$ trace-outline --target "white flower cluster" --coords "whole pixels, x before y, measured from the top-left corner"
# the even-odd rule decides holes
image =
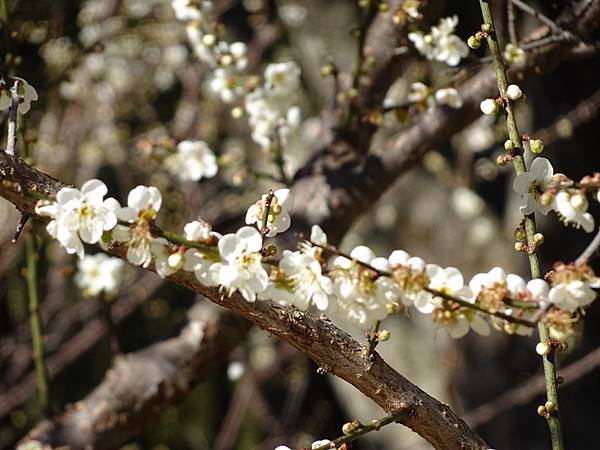
[[[75,281],[79,288],[81,288],[84,296],[89,297],[94,297],[103,292],[106,296],[111,297],[115,295],[121,282],[124,263],[122,259],[110,257],[103,253],[99,253],[94,255],[87,255],[82,259],[78,261],[78,270],[75,276]]]
[[[216,157],[205,142],[194,140],[184,140],[178,144],[174,153],[167,156],[164,160],[165,166],[169,172],[184,181],[197,181],[203,178],[211,178],[216,175],[218,168]]]
[[[300,85],[300,69],[295,62],[282,62],[268,65],[264,71],[264,85],[256,89],[246,96],[245,107],[248,117],[249,124],[252,130],[252,137],[263,149],[268,150],[274,145],[286,145],[290,137],[299,127],[301,118],[300,108],[295,105],[298,89]]]
[[[407,95],[407,100],[420,106],[425,110],[429,111],[433,110],[436,105],[446,105],[457,110],[463,106],[463,101],[458,92],[455,88],[442,88],[434,91],[422,82],[416,82],[411,84],[411,92]]]
[[[432,27],[429,33],[425,34],[420,31],[412,32],[408,34],[408,38],[412,41],[417,50],[430,61],[437,61],[444,62],[450,66],[455,66],[459,64],[461,59],[467,56],[469,52],[467,44],[458,37],[454,32],[459,20],[457,15],[440,19],[438,25]]]
[[[11,81],[13,82],[18,81],[17,92],[20,101],[17,109],[18,113],[23,114],[27,113],[30,109],[31,101],[38,101],[38,96],[37,91],[25,80],[15,76]],[[0,111],[7,109],[11,106],[12,100],[10,89],[13,87],[2,83],[0,86]]]
[[[525,215],[531,214],[537,211],[545,215],[552,210],[556,211],[565,224],[570,224],[578,228],[582,227],[587,232],[592,232],[594,228],[594,218],[588,211],[588,202],[586,197],[579,189],[568,189],[560,190],[554,195],[549,195],[548,190],[552,185],[565,177],[561,174],[554,174],[554,170],[551,164],[546,158],[538,157],[531,164],[529,171],[518,176],[514,179],[513,188],[520,196],[520,210]]]
[[[175,238],[179,245],[152,234],[152,225],[161,207],[162,196],[156,187],[138,186],[129,193],[126,207],[113,198],[104,199],[108,189],[100,180],[89,180],[80,190],[65,187],[59,191],[55,202],[40,201],[36,213],[52,218],[47,230],[71,253],[77,253],[82,259],[77,281],[88,296],[104,291],[109,294],[116,292],[121,266],[113,260],[102,255],[84,257],[83,242],[104,245],[112,241],[123,243],[127,248],[127,258],[132,264],[147,267],[153,262],[157,273],[163,278],[183,269],[192,273],[205,286],[219,286],[230,295],[237,291],[249,302],[267,299],[304,309],[314,308],[339,317],[365,330],[388,315],[411,306],[423,314],[429,314],[434,322],[446,328],[453,338],[463,337],[471,329],[482,335],[489,335],[490,328],[483,312],[494,312],[487,317],[493,326],[509,333],[528,334],[531,328],[510,320],[531,321],[548,311],[544,317],[555,339],[566,339],[571,333],[572,315],[595,300],[594,287],[600,287],[600,281],[586,265],[560,265],[549,275],[550,285],[544,280],[533,280],[527,283],[519,276],[505,273],[500,267],[477,275],[467,283],[459,269],[430,264],[401,250],[394,251],[386,258],[378,257],[367,246],[357,246],[347,257],[328,244],[326,234],[316,225],[312,228],[310,240],[300,245],[297,251],[286,250],[278,264],[266,263],[265,258],[272,254],[263,242],[265,238],[288,230],[290,223],[289,212],[292,202],[289,190],[283,189],[267,194],[249,208],[245,221],[258,227],[244,226],[237,231],[223,236],[212,231],[209,225],[199,219],[184,226],[185,238]],[[338,255],[331,262],[325,258],[324,253]],[[267,227],[263,229],[265,213]]]
[[[218,39],[219,32],[210,16],[211,1],[204,1],[199,3],[186,0],[172,0],[172,7],[178,19],[187,22],[186,28],[189,40],[198,58],[209,65],[214,69],[208,84],[209,89],[225,103],[238,103],[242,105],[247,114],[253,140],[266,150],[271,149],[273,145],[285,145],[290,137],[299,128],[301,116],[299,107],[295,105],[298,90],[300,83],[300,69],[295,62],[286,62],[270,64],[265,68],[263,85],[252,89],[257,84],[250,82],[246,83],[241,74],[247,64],[247,46],[242,42],[229,43]]]

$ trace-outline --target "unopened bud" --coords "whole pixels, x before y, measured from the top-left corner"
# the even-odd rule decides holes
[[[384,329],[379,331],[378,336],[379,341],[383,342],[389,340],[391,335],[391,334],[389,330]]]
[[[515,146],[512,140],[509,139],[504,142],[504,147],[506,151],[511,151],[513,150]]]
[[[544,409],[545,407],[546,411],[550,413],[556,410],[556,406],[554,402],[550,401],[548,401],[544,404]]]
[[[515,231],[514,235],[516,240],[519,241],[523,241],[523,242],[527,240],[527,235],[525,229],[520,226]]]
[[[554,200],[554,196],[551,192],[547,191],[543,193],[540,198],[540,201],[542,205],[546,206],[550,205],[553,201]]]
[[[353,421],[345,423],[342,428],[342,432],[345,434],[349,434],[353,433],[356,429],[360,428],[361,424],[357,420],[353,420]]]
[[[511,100],[515,101],[521,98],[523,94],[522,91],[519,86],[515,84],[512,84],[508,86],[506,91],[507,97]]]
[[[467,42],[468,46],[472,49],[476,49],[480,48],[481,44],[481,40],[476,36],[475,37],[474,35],[469,37]]]
[[[168,265],[172,268],[179,268],[183,263],[183,257],[181,253],[177,252],[170,255],[169,256],[167,260]]]
[[[514,247],[515,251],[520,252],[525,252],[527,248],[527,246],[524,242],[518,241],[520,242],[515,242]]]
[[[539,154],[543,151],[544,147],[544,142],[540,139],[530,139],[529,143],[531,151],[535,154]]]
[[[206,34],[202,36],[202,40],[203,44],[209,47],[214,45],[216,41],[216,39],[215,35],[211,34]]]
[[[275,214],[280,214],[282,212],[282,208],[281,205],[277,204],[276,204],[271,207],[271,211]]]
[[[536,353],[537,353],[541,356],[545,356],[549,354],[550,352],[550,348],[548,344],[540,342],[536,346]]]
[[[544,416],[548,413],[543,405],[539,405],[537,409],[537,413],[542,416]]]
[[[493,115],[497,113],[499,108],[498,104],[494,99],[489,98],[484,100],[480,103],[480,108],[483,113],[487,115]]]
[[[535,233],[533,237],[533,244],[537,247],[541,245],[544,241],[544,237],[543,234],[539,233]]]
[[[481,25],[481,31],[485,33],[490,33],[493,31],[493,27],[492,24],[488,23],[485,23]]]
[[[506,154],[502,154],[497,157],[496,162],[497,165],[502,167],[507,165],[509,163],[511,159],[510,155]]]
[[[320,68],[320,72],[321,76],[325,77],[329,76],[333,74],[335,69],[333,65],[331,64],[326,64]]]

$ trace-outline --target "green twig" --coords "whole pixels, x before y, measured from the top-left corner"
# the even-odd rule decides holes
[[[357,422],[356,423],[357,426],[350,432],[328,443],[318,447],[312,450],[323,450],[334,449],[342,445],[342,444],[351,442],[368,433],[373,431],[377,431],[381,428],[389,424],[396,422],[403,422],[409,417],[412,411],[411,407],[407,407],[397,414],[387,416],[377,420],[373,420],[369,425],[363,425]]]
[[[269,231],[268,224],[268,217],[270,212],[271,206],[272,201],[274,197],[274,193],[271,189],[266,197],[264,203],[264,207],[261,227],[260,234],[262,235],[263,239]]]
[[[26,238],[26,277],[29,299],[29,310],[34,362],[38,388],[38,395],[40,406],[43,411],[47,411],[48,403],[48,386],[46,369],[44,363],[44,348],[39,310],[37,283],[37,270],[36,263],[37,255],[35,247],[34,236],[29,233]]]
[[[555,363],[553,350],[547,355],[542,357],[543,361],[548,401],[552,402],[556,407],[555,411],[548,415],[547,419],[550,430],[553,450],[563,450],[563,446],[558,401]],[[486,37],[491,53],[496,75],[499,93],[502,98],[506,99],[507,78],[506,69],[494,30],[494,26],[489,4],[487,0],[479,0],[485,27]],[[512,102],[505,100],[506,124],[509,137],[517,149],[523,149],[521,137],[519,133]],[[535,249],[533,237],[537,233],[534,214],[525,216],[525,228],[527,236],[527,242],[530,247]],[[531,273],[533,278],[541,278],[541,271],[538,250],[528,253]],[[520,175],[526,172],[525,162],[522,154],[515,154],[512,160],[516,175]],[[538,327],[541,342],[550,346],[548,330],[544,323],[540,321]]]
[[[379,341],[379,331],[381,323],[381,320],[377,320],[372,329],[371,333],[367,334],[368,338],[367,357],[371,359],[374,351]]]

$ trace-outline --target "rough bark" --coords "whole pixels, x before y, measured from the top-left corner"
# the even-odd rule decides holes
[[[393,369],[375,353],[371,361],[366,355],[364,347],[326,319],[292,307],[282,307],[269,301],[249,303],[236,293],[229,297],[223,297],[217,288],[209,288],[200,284],[192,273],[180,271],[168,279],[198,293],[286,341],[313,359],[322,369],[350,383],[373,400],[388,413],[397,413],[408,408],[412,411],[404,424],[419,434],[437,449],[468,449],[479,450],[488,448],[484,441],[475,433],[446,405],[431,397]],[[33,192],[51,197],[64,185],[55,179],[30,167],[22,161],[0,151],[0,195],[9,200],[22,211],[35,216],[35,200],[31,196]],[[74,422],[69,421],[71,410],[51,421],[44,423],[31,434],[35,437],[75,448],[83,448],[82,443],[107,443],[107,447],[93,448],[114,448],[115,442],[107,438],[95,440],[98,431],[85,435],[91,442],[76,437],[81,436]],[[92,405],[104,406],[107,399],[101,393],[117,392],[123,396],[130,388],[121,389],[127,378],[109,376],[87,401]],[[127,406],[135,405],[136,414],[122,421],[127,428],[135,429],[139,415],[145,418],[140,423],[146,422],[145,407],[152,411],[152,405],[160,404],[162,397],[152,397],[140,407],[136,402],[125,402]],[[118,244],[109,251],[115,255],[125,259],[126,247]],[[185,364],[179,372],[198,369],[201,365],[189,366]],[[109,429],[122,425],[120,420],[109,422]],[[118,383],[107,392],[103,387],[107,383]],[[129,434],[124,430],[113,435],[129,438]],[[41,433],[40,428],[50,427],[47,436]],[[58,434],[52,432],[57,425],[62,425]],[[202,360],[206,363],[220,358]],[[110,397],[117,402],[117,396]]]

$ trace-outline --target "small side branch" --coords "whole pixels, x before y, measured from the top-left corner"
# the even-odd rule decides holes
[[[18,156],[17,143],[17,116],[18,108],[20,100],[19,99],[18,90],[19,80],[15,80],[13,85],[10,89],[11,103],[9,110],[9,112],[7,142],[6,152],[11,155]]]

